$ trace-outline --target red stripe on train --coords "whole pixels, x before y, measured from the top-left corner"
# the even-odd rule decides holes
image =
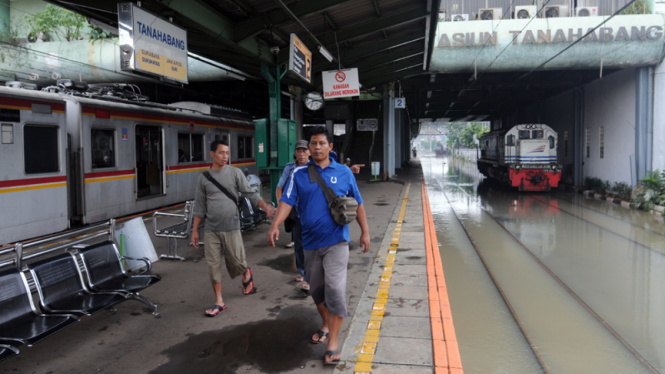
[[[134,169],[129,169],[131,170],[126,170],[114,171],[104,172],[86,173],[85,176],[86,179],[91,178],[109,177],[116,176],[127,175],[131,175],[135,174]]]
[[[237,164],[253,163],[256,161],[253,159],[249,160],[245,160],[233,161],[231,163],[232,165]]]
[[[31,100],[3,97],[2,103],[0,105],[4,106],[21,107],[31,107],[31,104],[37,104],[50,105],[53,110],[65,111],[65,105],[62,103],[43,101]]]
[[[176,170],[191,169],[205,167],[211,167],[213,163],[207,163],[205,164],[197,164],[187,165],[171,166],[167,167],[167,170],[171,171],[172,170]]]
[[[59,176],[57,177],[35,178],[15,180],[0,181],[0,188],[10,187],[25,186],[50,183],[64,182],[68,181],[66,176]]]

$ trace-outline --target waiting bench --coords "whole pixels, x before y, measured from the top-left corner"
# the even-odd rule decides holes
[[[0,271],[0,361],[13,357],[20,353],[18,347],[25,345],[29,347],[46,338],[79,321],[81,316],[94,314],[126,300],[133,299],[140,301],[151,307],[154,315],[159,315],[156,305],[138,293],[162,279],[158,276],[144,274],[152,269],[149,259],[134,259],[120,256],[114,243],[110,240],[92,245],[81,245],[82,239],[77,239],[65,245],[58,244],[55,249],[66,249],[66,252],[27,265],[28,273],[24,272],[22,261],[53,252],[54,248],[38,253],[32,253],[24,257],[20,243],[15,246],[16,258],[13,267]],[[131,275],[125,272],[121,261],[125,259],[145,261],[147,270],[137,275]],[[39,297],[41,312],[34,306],[32,294],[34,288]],[[113,235],[114,222],[110,220],[109,239]],[[37,241],[27,245],[43,244]],[[8,262],[3,262],[0,267],[6,266]],[[61,239],[61,235],[53,238]]]

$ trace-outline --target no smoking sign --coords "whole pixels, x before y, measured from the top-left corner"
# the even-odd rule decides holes
[[[322,72],[324,91],[324,99],[347,97],[354,96],[358,96],[360,92],[360,86],[358,78],[358,72],[357,68],[350,69],[327,71]]]

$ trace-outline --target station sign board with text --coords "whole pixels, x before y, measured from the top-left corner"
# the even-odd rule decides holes
[[[133,3],[118,3],[118,15],[120,54],[120,66],[122,71],[135,71],[157,76],[165,80],[175,81],[179,83],[188,83],[187,46],[187,31],[142,9]]]
[[[289,66],[289,70],[293,71],[295,74],[309,83],[311,83],[312,59],[312,54],[302,41],[294,34],[290,34]]]
[[[328,99],[358,96],[360,95],[360,87],[357,68],[350,69],[329,71],[323,71],[322,75],[324,94],[324,99]]]

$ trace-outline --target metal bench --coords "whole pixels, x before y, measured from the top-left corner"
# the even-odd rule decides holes
[[[158,237],[165,237],[167,240],[167,248],[168,254],[164,254],[160,255],[160,258],[184,260],[186,259],[177,254],[177,239],[186,239],[190,237],[193,223],[193,213],[194,201],[186,201],[184,208],[184,212],[181,214],[161,212],[155,212],[153,215],[153,223],[154,235]],[[182,219],[182,221],[174,225],[162,228],[158,228],[157,217],[173,217]]]

